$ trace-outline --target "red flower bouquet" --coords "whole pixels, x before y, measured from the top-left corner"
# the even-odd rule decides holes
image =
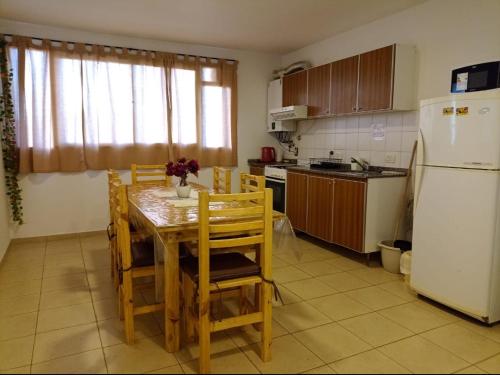
[[[189,172],[198,177],[198,172],[200,168],[199,163],[194,159],[187,161],[185,157],[178,159],[177,163],[169,162],[166,165],[166,174],[169,176],[175,176],[180,178],[179,186],[186,186],[188,185],[186,180]]]

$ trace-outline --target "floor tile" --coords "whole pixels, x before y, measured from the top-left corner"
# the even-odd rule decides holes
[[[95,313],[97,317],[97,320],[104,320],[112,318],[118,318],[119,310],[119,306],[118,301],[115,297],[111,299],[104,300],[98,301],[94,301],[94,305]]]
[[[40,311],[38,319],[37,332],[45,332],[58,329],[90,323],[96,320],[94,312],[93,303],[87,303],[45,310]]]
[[[319,367],[303,372],[303,374],[336,374],[336,373],[330,366],[326,365],[324,366]]]
[[[80,274],[85,272],[84,264],[82,259],[73,260],[55,265],[49,266],[45,266],[43,272],[43,278],[47,278],[65,275],[72,274]]]
[[[31,371],[36,374],[36,373],[40,374],[44,373],[51,374],[75,374],[80,373],[103,374],[107,374],[107,370],[102,349],[97,349],[95,350],[88,351],[74,355],[64,357],[33,365]]]
[[[224,332],[218,332],[211,335],[211,354],[213,355],[217,353],[229,351],[237,348],[235,344],[228,335]],[[199,347],[197,343],[188,343],[183,345],[183,347],[179,351],[175,353],[175,356],[180,363],[184,363],[189,362],[198,358],[199,356]]]
[[[380,348],[381,352],[409,370],[416,373],[451,373],[462,369],[468,366],[468,363],[435,344],[418,336],[414,336],[388,345]]]
[[[376,268],[362,268],[349,271],[353,275],[373,285],[385,283],[393,281],[402,280],[402,275],[391,273],[387,271],[380,267]]]
[[[257,331],[252,325],[240,327],[225,331],[228,335],[238,347],[242,347],[247,346],[254,343],[260,342],[261,338],[261,332]],[[272,325],[272,337],[275,338],[288,334],[289,332],[277,322],[273,320]]]
[[[487,372],[475,366],[471,366],[461,370],[454,373],[458,374],[487,374]],[[491,372],[494,373],[498,373],[500,370],[500,368],[496,369],[498,370]]]
[[[366,351],[371,349],[371,346],[357,337],[347,330],[336,323],[332,323],[293,334],[299,341],[325,362],[328,363]]]
[[[34,266],[36,267],[32,267],[20,268],[21,269],[16,268],[5,270],[0,270],[0,284],[4,285],[9,284],[13,284],[31,280],[42,279],[43,268],[39,266]]]
[[[420,333],[426,331],[443,326],[452,322],[452,320],[447,318],[447,317],[422,308],[416,305],[410,303],[378,311],[380,314],[385,317],[416,333]]]
[[[465,328],[473,331],[495,341],[500,343],[500,324],[496,324],[490,327],[478,321],[470,319],[463,319],[459,320],[455,320],[457,324]]]
[[[109,284],[105,285],[101,285],[93,287],[90,287],[90,291],[92,296],[92,299],[94,302],[113,298],[117,298],[118,294],[117,290],[114,287],[111,282]]]
[[[273,296],[273,298],[272,302],[273,306],[280,306],[284,304],[286,305],[289,304],[300,302],[303,300],[283,285],[279,284],[277,284],[283,303],[280,299],[276,300]]]
[[[38,312],[31,312],[29,313],[6,317],[0,318],[0,340],[7,340],[15,338],[33,335],[35,334],[35,331]]]
[[[304,280],[296,281],[283,284],[286,288],[301,298],[305,300],[321,297],[333,294],[337,292],[334,288],[316,279],[306,279]]]
[[[403,374],[410,373],[410,371],[376,350],[371,350],[336,362],[329,365],[338,373],[343,374]]]
[[[305,272],[315,277],[320,276],[327,275],[335,273],[342,272],[342,270],[323,260],[318,261],[303,263],[300,264],[300,269]]]
[[[394,295],[389,293],[382,289],[375,286],[373,287],[360,289],[351,291],[346,294],[350,297],[365,305],[374,310],[378,310],[406,303],[406,301]]]
[[[417,294],[405,283],[400,281],[395,281],[387,283],[379,284],[378,286],[386,291],[395,295],[403,299],[408,302],[417,300],[418,298]]]
[[[0,374],[30,374],[31,366],[24,366],[16,368],[7,370],[0,370]]]
[[[251,373],[259,374],[258,370],[246,356],[238,349],[234,349],[232,350],[218,353],[211,355],[210,362],[211,373],[218,374],[253,374]],[[182,368],[186,374],[193,374],[199,372],[199,365],[198,360],[194,360],[182,364]]]
[[[304,330],[332,322],[327,316],[323,314],[306,302],[299,302],[299,303],[281,306],[277,307],[273,309],[273,316],[275,320],[290,332],[295,332]]]
[[[61,307],[91,302],[91,296],[89,290],[77,290],[65,289],[62,290],[44,293],[41,294],[40,309],[48,309],[52,308]]]
[[[262,362],[260,358],[260,346],[256,344],[243,348],[243,351],[256,367],[263,373],[297,373],[302,372],[325,365],[324,362],[320,359],[291,335],[286,335],[273,340],[272,349],[272,360],[268,362]]]
[[[163,336],[155,336],[157,337],[139,339],[135,341],[133,345],[121,344],[104,348],[106,362],[110,373],[142,373],[176,365],[177,362],[173,354],[166,352],[164,348],[164,340]]]
[[[148,372],[146,373],[153,374],[183,374],[183,370],[181,366],[179,365],[174,365],[172,366],[171,366]]]
[[[437,344],[461,358],[471,363],[474,363],[483,360],[496,354],[500,353],[500,344],[485,337],[464,328],[456,324],[452,324],[426,332],[421,335],[428,340]]]
[[[329,275],[321,276],[317,278],[319,280],[330,286],[336,290],[343,292],[361,288],[369,287],[371,285],[366,282],[346,272],[342,272]]]
[[[273,256],[272,263],[273,270],[274,269],[285,267],[291,265],[287,261],[277,256]]]
[[[374,346],[381,346],[413,335],[414,334],[410,331],[387,319],[376,313],[372,313],[345,320],[339,322],[339,324],[350,331],[363,340]]]
[[[38,279],[36,280],[31,280],[19,283],[4,285],[0,285],[0,300],[22,296],[34,294],[40,294],[42,279]]]
[[[87,273],[89,285],[92,287],[102,285],[107,285],[111,283],[112,279],[110,272],[110,268],[108,267],[102,267],[92,271],[88,271]]]
[[[328,296],[314,299],[307,302],[334,321],[341,320],[365,314],[371,312],[372,310],[366,306],[356,301],[344,294],[336,294]]]
[[[80,240],[77,238],[68,238],[64,239],[49,241],[47,242],[46,249],[47,254],[52,253],[60,253],[77,252],[81,252]]]
[[[45,293],[58,290],[70,289],[73,290],[88,290],[87,274],[83,273],[78,273],[76,274],[69,274],[51,277],[44,278],[42,281],[42,293]]]
[[[97,322],[101,339],[103,347],[124,343],[125,343],[124,322],[117,318],[113,318],[111,319],[104,320]],[[135,334],[135,338],[138,339],[154,336],[161,334],[160,328],[153,316],[149,314],[134,316]]]
[[[11,298],[5,298],[0,300],[0,317],[16,315],[31,312],[37,311],[38,309],[40,298],[40,294],[38,293],[24,296],[20,296]]]
[[[33,363],[38,363],[47,361],[53,359],[94,349],[100,348],[101,344],[97,327],[95,323],[51,331],[43,333],[37,334],[33,354]]]
[[[476,365],[479,369],[488,373],[496,374],[500,373],[500,354],[493,356],[493,357],[478,363]]]
[[[0,341],[0,369],[5,370],[25,366],[30,364],[33,350],[34,336],[28,336],[24,337],[5,341]]]
[[[106,234],[102,233],[103,234],[96,234],[83,237],[80,238],[80,242],[81,244],[82,250],[85,251],[97,249],[108,249],[109,243],[109,241]]]
[[[311,278],[310,275],[302,271],[294,266],[289,266],[285,267],[276,269],[273,273],[273,277],[276,282],[281,284],[294,281]]]
[[[362,263],[358,261],[354,260],[344,257],[340,257],[330,260],[327,261],[327,262],[337,268],[343,271],[348,271],[360,268],[365,268],[366,266]]]

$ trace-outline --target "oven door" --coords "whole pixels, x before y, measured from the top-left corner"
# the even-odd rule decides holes
[[[265,181],[266,188],[271,188],[273,191],[273,209],[280,212],[285,213],[286,195],[286,184],[285,180],[277,179],[269,177],[266,177],[266,183]]]

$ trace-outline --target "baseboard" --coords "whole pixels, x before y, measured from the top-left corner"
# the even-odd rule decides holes
[[[12,239],[11,242],[12,245],[33,242],[53,241],[58,240],[77,237],[83,238],[96,235],[106,234],[105,229],[100,231],[93,231],[83,232],[69,233],[53,235],[43,236],[16,238]]]

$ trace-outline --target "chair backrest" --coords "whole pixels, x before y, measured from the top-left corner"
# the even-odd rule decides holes
[[[265,177],[263,176],[252,175],[248,173],[240,172],[240,192],[243,193],[262,191],[265,189]]]
[[[198,240],[199,252],[198,256],[199,278],[199,286],[200,292],[209,290],[209,277],[210,271],[209,260],[211,250],[254,246],[258,247],[262,275],[267,279],[271,280],[272,234],[273,227],[272,220],[273,211],[272,204],[272,189],[264,189],[263,191],[247,193],[231,194],[210,194],[206,191],[199,191],[199,233]]]
[[[131,241],[128,211],[128,204],[127,187],[123,184],[115,182],[116,186],[116,199],[117,203],[115,211],[115,221],[117,229],[117,246],[120,264],[123,269],[127,269],[131,266],[132,260],[130,245]]]
[[[170,185],[171,180],[169,176],[166,175],[166,169],[165,165],[161,164],[155,165],[147,165],[131,164],[131,177],[133,185],[140,184],[156,184],[164,182],[166,185]]]
[[[108,191],[109,213],[109,221],[111,225],[114,221],[114,216],[113,214],[114,210],[114,206],[113,206],[116,201],[114,198],[114,193],[113,189],[117,186],[112,182],[119,181],[121,184],[121,180],[119,175],[117,171],[110,169],[107,171],[108,183]]]
[[[219,167],[213,167],[213,189],[215,193],[226,194],[231,194],[231,169]]]

